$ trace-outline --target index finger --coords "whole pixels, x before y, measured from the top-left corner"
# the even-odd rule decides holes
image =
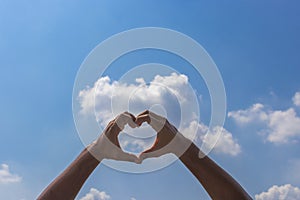
[[[149,115],[147,114],[143,114],[145,115],[140,115],[136,118],[135,123],[139,126],[141,126],[144,122],[148,122],[146,123],[150,124],[151,120]]]
[[[135,118],[132,114],[128,112],[125,112],[121,114],[116,118],[116,122],[120,129],[121,129],[122,131],[127,123],[130,127],[134,128],[137,127],[137,126],[135,122]]]

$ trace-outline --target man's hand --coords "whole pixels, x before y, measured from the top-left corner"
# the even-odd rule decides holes
[[[197,146],[193,144],[177,131],[178,130],[164,118],[149,111],[145,111],[136,117],[127,112],[123,113],[110,122],[100,137],[88,147],[89,152],[85,149],[68,168],[61,173],[42,193],[38,198],[39,200],[66,199],[74,199],[82,186],[88,177],[97,166],[102,159],[112,159],[140,163],[144,159],[151,157],[157,157],[169,153],[173,153],[178,156],[183,163],[201,183],[212,199],[252,199],[247,193],[233,178],[207,156],[199,158],[198,153],[200,151]],[[127,124],[133,128],[140,126],[143,122],[147,122],[157,133],[157,139],[153,147],[141,154],[139,158],[131,154],[122,151],[117,137]]]
[[[116,117],[114,120],[110,121],[103,133],[104,134],[101,134],[99,138],[91,144],[88,148],[89,152],[100,161],[104,159],[110,159],[122,161],[128,161],[138,163],[140,163],[139,159],[135,156],[135,155],[123,152],[120,146],[118,138],[119,133],[124,129],[125,125],[129,124],[128,125],[133,128],[137,127],[137,124],[135,122],[135,117],[131,114],[127,112],[124,112]]]
[[[141,160],[152,157],[158,157],[168,153],[172,153],[179,157],[180,157],[184,150],[188,148],[191,143],[192,142],[187,139],[180,133],[178,131],[175,126],[169,123],[167,119],[154,113],[150,111],[146,110],[138,115],[136,118],[135,122],[139,127],[142,123],[147,122],[157,133],[157,137],[154,145],[149,149],[143,152],[139,157]]]

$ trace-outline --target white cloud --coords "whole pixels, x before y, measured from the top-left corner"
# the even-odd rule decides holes
[[[9,166],[6,164],[1,164],[0,173],[0,183],[16,183],[21,181],[22,179],[21,177],[15,174],[12,174],[9,169]]]
[[[293,105],[300,106],[300,92],[296,92],[293,98],[293,102],[295,104]]]
[[[268,117],[267,113],[264,111],[265,107],[265,106],[259,103],[255,104],[246,110],[242,110],[234,111],[228,113],[228,117],[229,117],[233,118],[236,122],[242,125],[245,124],[252,122],[256,122],[267,121]]]
[[[134,137],[129,136],[131,135],[124,134],[120,134],[119,137],[120,146],[121,146],[123,150],[129,152],[133,153],[138,154],[150,148],[153,144],[155,140],[155,137],[141,139]]]
[[[90,193],[88,193],[83,197],[79,200],[109,200],[111,199],[110,195],[109,195],[104,191],[100,191],[94,188],[91,188],[89,192]]]
[[[108,77],[102,77],[98,79],[92,88],[87,88],[79,92],[79,100],[81,107],[81,113],[85,115],[96,115],[97,121],[99,121],[102,126],[104,126],[114,117],[112,113],[112,107],[115,114],[118,114],[130,108],[130,111],[136,114],[155,104],[159,104],[164,106],[164,108],[175,108],[176,111],[180,110],[179,102],[183,104],[189,104],[193,103],[192,100],[193,90],[189,87],[187,75],[173,73],[169,76],[162,76],[158,75],[147,85],[143,78],[138,78],[134,84],[130,84],[113,81]]]
[[[187,138],[192,139],[191,134],[197,129],[196,139],[194,137],[194,141],[199,148],[203,143],[209,146],[214,144],[215,140],[216,142],[216,137],[218,137],[218,133],[221,133],[221,135],[218,139],[217,142],[214,147],[213,151],[217,153],[226,154],[233,156],[237,155],[241,152],[241,148],[237,141],[233,138],[232,133],[221,127],[214,127],[210,133],[206,135],[207,131],[208,131],[208,127],[202,123],[198,123],[197,121],[192,121],[189,126],[181,131]]]
[[[200,148],[203,143],[207,145],[214,145],[214,142],[217,140],[217,142],[214,147],[213,152],[220,154],[227,154],[233,156],[235,156],[241,153],[241,148],[236,139],[233,138],[232,133],[225,129],[221,127],[214,127],[210,133],[206,135],[207,131],[208,131],[208,127],[202,123],[198,123],[197,121],[192,121],[189,126],[182,129],[179,131],[186,137],[191,140],[193,140],[196,145]],[[120,144],[123,150],[135,153],[139,153],[150,148],[153,144],[156,138],[139,139],[132,137],[127,136],[122,134],[119,137]],[[221,133],[221,137],[217,139],[218,132]],[[193,138],[194,134],[196,129],[197,130],[195,139]]]
[[[262,133],[266,136],[266,140],[273,143],[278,144],[288,143],[298,141],[300,134],[300,118],[292,107],[286,110],[278,110],[266,109],[265,105],[259,104],[255,104],[248,109],[244,110],[233,111],[228,113],[228,117],[233,118],[236,123],[242,125],[253,123],[260,123],[263,127]]]
[[[216,137],[217,133],[221,132],[222,133],[215,146],[214,149],[215,152],[220,153],[228,154],[234,156],[238,155],[241,151],[241,148],[237,141],[233,138],[232,133],[223,128],[218,126],[219,127],[214,127],[212,131],[214,133],[205,135],[204,139],[204,143],[206,143],[210,144],[214,142]]]
[[[203,124],[198,122],[197,112],[194,106],[198,109],[197,97],[188,82],[188,76],[181,74],[172,73],[168,76],[164,76],[156,75],[150,83],[146,84],[144,78],[137,78],[133,84],[123,83],[117,81],[113,81],[108,77],[102,77],[97,80],[93,87],[87,88],[83,90],[79,93],[79,100],[81,107],[81,115],[95,115],[98,122],[103,128],[114,117],[111,108],[113,107],[114,114],[118,114],[129,109],[133,114],[137,114],[142,111],[150,108],[154,105],[160,105],[166,110],[154,110],[159,114],[163,115],[167,113],[168,120],[178,128],[186,137],[190,138],[195,135],[195,131],[198,127],[198,140],[207,143],[213,143],[215,138],[213,135],[203,136],[207,131],[207,127]],[[215,152],[236,155],[240,152],[240,147],[235,139],[234,141],[231,133],[220,127],[215,127],[212,132],[222,131],[223,135],[219,140],[215,147]],[[124,135],[120,138],[122,148],[131,152],[137,153],[149,148],[153,144],[154,140],[140,140]],[[153,136],[153,133],[149,134],[150,130],[141,130],[126,128],[125,132],[131,135],[146,138],[150,135]]]
[[[135,200],[137,199],[133,197],[132,196],[130,200]]]
[[[263,192],[259,194],[255,195],[255,199],[258,200],[298,200],[300,199],[300,189],[289,184],[287,184],[285,185],[279,186],[275,185],[270,188],[269,188],[267,192]]]
[[[287,143],[293,141],[295,141],[295,139],[299,138],[300,134],[300,119],[296,114],[296,113],[293,108],[291,108],[285,111],[274,111],[270,112],[269,117],[268,126],[270,130],[267,130],[268,132],[267,140],[274,143]]]

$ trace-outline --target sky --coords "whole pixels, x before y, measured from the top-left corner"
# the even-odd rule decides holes
[[[226,92],[227,111],[224,127],[216,127],[223,135],[209,156],[235,178],[253,198],[261,200],[276,199],[300,199],[300,156],[300,84],[299,80],[300,68],[300,23],[300,7],[298,1],[213,1],[200,1],[192,0],[184,2],[175,0],[157,1],[57,1],[29,1],[0,0],[0,88],[1,92],[0,105],[0,198],[9,200],[34,199],[84,148],[81,136],[77,133],[72,110],[72,92],[77,73],[86,56],[101,42],[113,35],[133,28],[150,27],[161,27],[175,30],[187,35],[202,45],[217,65],[223,80]],[[91,84],[78,95],[78,102],[83,113],[89,113],[90,106],[87,102],[91,91],[98,91],[96,98],[110,100],[109,91],[113,88],[121,88],[116,95],[121,98],[129,98],[121,91],[130,88],[142,97],[147,95],[154,102],[150,102],[133,94],[130,110],[135,113],[153,103],[164,105],[170,119],[175,125],[179,125],[177,112],[181,97],[195,93],[199,103],[200,119],[184,118],[185,125],[181,130],[189,137],[189,131],[197,129],[195,144],[212,140],[202,134],[207,130],[211,113],[211,104],[210,95],[202,77],[197,75],[190,64],[177,56],[161,51],[149,49],[130,53],[121,57],[110,65],[104,75],[92,81],[105,84]],[[121,172],[102,164],[98,166],[84,185],[77,197],[78,200],[105,199],[127,199],[131,200],[164,199],[209,199],[204,189],[182,163],[176,160],[173,164],[153,172],[137,174]],[[147,63],[159,63],[175,68],[174,72],[156,70],[157,74],[140,74],[139,79],[124,84],[120,79],[126,72],[136,66]],[[108,107],[99,100],[95,102],[95,114],[100,125],[104,126],[110,117]],[[126,137],[122,144],[126,150],[139,152],[152,142],[126,142]],[[146,90],[155,85],[155,80],[165,83],[171,90]],[[187,89],[187,82],[192,86],[193,91]],[[143,80],[151,83],[143,86]],[[155,96],[154,91],[158,91],[160,95]],[[137,88],[145,89],[140,92]],[[100,114],[107,112],[105,116]]]

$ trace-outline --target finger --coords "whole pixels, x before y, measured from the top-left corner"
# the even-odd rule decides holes
[[[139,126],[141,126],[144,122],[148,122],[146,123],[150,124],[151,120],[149,115],[147,114],[143,114],[145,115],[140,115],[136,118],[135,123]]]
[[[149,114],[149,110],[146,110],[144,111],[139,114],[138,115],[138,116],[143,115]]]
[[[165,127],[167,120],[167,119],[150,111],[149,112],[151,122],[150,124],[156,131],[158,133]]]
[[[159,152],[155,151],[154,152],[144,153],[140,154],[139,156],[139,160],[142,161],[149,158],[156,158],[161,156],[161,154]]]
[[[121,149],[120,143],[118,137],[117,137],[115,141],[116,142],[112,142],[120,149]]]
[[[134,122],[136,118],[133,114],[132,114],[126,111],[124,113],[128,115],[130,115],[130,116]]]
[[[141,153],[147,153],[152,152],[158,149],[157,146],[159,140],[157,137],[152,147],[149,149]]]
[[[166,121],[164,120],[157,119],[157,118],[150,114],[150,124],[151,126],[157,133],[161,131],[161,130],[164,126]]]
[[[136,155],[124,152],[121,150],[120,149],[120,153],[117,159],[116,160],[122,161],[126,161],[138,163],[141,163],[141,159],[139,159]]]
[[[165,124],[166,120],[165,118],[159,117],[157,119],[156,115],[152,115],[152,114],[148,112],[148,114],[140,115],[136,118],[136,122],[138,125],[139,126],[144,122],[146,121],[156,132],[158,132],[162,129]]]
[[[143,162],[143,158],[142,160],[139,156],[138,159],[136,163],[137,164],[141,164]]]
[[[109,132],[104,132],[106,133],[100,136],[107,144],[107,142],[114,147],[116,146],[116,147],[120,148],[120,144],[118,138],[118,133],[113,131],[107,131]]]
[[[116,120],[114,119],[110,121],[107,125],[105,129],[105,130],[109,130],[114,124]]]
[[[153,118],[157,118],[155,119],[162,121],[167,120],[165,118],[151,111],[147,110],[145,111],[141,112],[143,113],[138,114],[138,116],[144,115],[148,115]]]
[[[151,111],[148,111],[150,116],[152,117],[150,118],[154,118],[160,121],[164,121],[167,119]]]
[[[129,120],[128,118],[127,124],[132,128],[136,128],[138,126],[135,122],[135,118],[134,121],[131,117]]]
[[[120,129],[121,129],[122,131],[127,123],[130,127],[134,128],[137,127],[136,123],[133,121],[135,121],[135,117],[131,114],[127,112],[125,112],[121,114],[117,117],[116,122]]]
[[[125,118],[127,119],[127,122],[126,123],[132,128],[136,128],[137,126],[137,124],[135,122],[136,119],[135,116],[131,115],[133,114],[128,113],[128,114],[125,115],[129,117]]]

